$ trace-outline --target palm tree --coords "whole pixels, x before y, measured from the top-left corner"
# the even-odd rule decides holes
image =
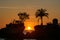
[[[43,25],[43,18],[44,16],[48,17],[48,13],[46,13],[47,10],[40,8],[42,9],[38,9],[35,15],[36,15],[36,19],[37,17],[41,18],[41,25]],[[39,18],[38,21],[39,23]]]
[[[21,13],[18,13],[19,18],[21,22],[23,22],[27,19],[29,19],[29,15],[25,12]]]

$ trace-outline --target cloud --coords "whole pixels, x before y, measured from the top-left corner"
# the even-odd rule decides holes
[[[22,10],[20,9],[25,10],[31,10],[36,9],[36,7],[32,7],[28,6],[29,7],[24,7],[20,6],[22,7],[0,7],[0,9],[18,9]]]
[[[19,9],[19,7],[0,7],[0,9],[2,8],[5,9],[3,8],[10,9]]]

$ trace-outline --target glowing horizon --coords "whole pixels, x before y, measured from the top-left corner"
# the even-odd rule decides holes
[[[46,17],[43,18],[43,21],[45,25],[47,22],[52,22],[53,18],[57,18],[59,20],[59,23],[60,23],[60,0],[0,0],[0,28],[3,28],[6,27],[6,24],[8,24],[13,21],[14,19],[19,20],[19,19],[17,15],[19,12],[27,12],[30,15],[30,19],[29,19],[31,23],[30,24],[32,24],[32,20],[33,20],[33,22],[34,22],[33,24],[35,26],[36,24],[38,24],[37,18],[36,20],[35,14],[37,9],[43,8],[46,9],[49,15],[49,19],[47,19]],[[25,22],[25,26],[27,26],[27,22]],[[29,21],[28,21],[29,22]],[[40,22],[39,22],[40,23]],[[34,23],[35,23],[35,24]]]

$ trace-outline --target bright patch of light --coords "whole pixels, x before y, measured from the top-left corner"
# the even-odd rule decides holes
[[[32,27],[28,26],[28,30],[31,30],[31,28]]]

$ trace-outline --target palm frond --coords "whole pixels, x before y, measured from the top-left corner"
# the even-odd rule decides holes
[[[22,12],[18,13],[19,18],[23,21],[24,20],[29,19],[29,15],[25,12],[21,13]]]
[[[48,13],[45,13],[45,15],[48,19]]]

